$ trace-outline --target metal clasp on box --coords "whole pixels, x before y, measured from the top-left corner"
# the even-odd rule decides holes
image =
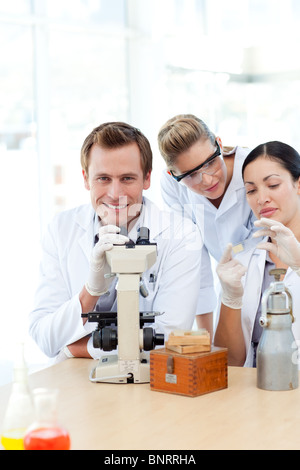
[[[169,356],[167,360],[167,372],[165,375],[165,380],[168,384],[169,383],[177,384],[177,375],[174,374],[174,358],[173,356]]]

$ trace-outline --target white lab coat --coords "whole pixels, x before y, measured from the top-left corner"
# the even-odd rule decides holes
[[[57,215],[50,225],[43,242],[43,255],[40,268],[40,280],[35,299],[35,306],[29,317],[29,332],[43,352],[50,357],[56,356],[63,347],[91,333],[96,327],[95,323],[82,323],[79,295],[88,277],[90,256],[94,243],[94,209],[88,204]],[[202,241],[200,233],[191,222],[169,213],[162,212],[150,201],[144,198],[144,225],[150,229],[150,239],[157,243],[158,256],[155,265],[143,274],[143,278],[150,295],[146,298],[140,297],[140,310],[165,312],[157,320],[154,326],[157,332],[163,332],[166,336],[174,329],[191,329],[196,312],[198,292],[201,287],[210,292],[213,280],[206,277],[201,270]],[[155,273],[157,278],[154,284],[149,283],[150,273]]]
[[[232,179],[227,189],[223,199],[218,209],[205,197],[198,194],[190,190],[185,186],[177,182],[164,169],[161,179],[161,188],[163,200],[168,208],[174,211],[181,213],[186,217],[190,218],[198,227],[202,235],[206,252],[202,257],[202,268],[207,273],[212,273],[209,253],[218,263],[228,243],[238,244],[251,237],[255,218],[246,200],[244,184],[242,178],[242,166],[245,159],[249,152],[249,149],[237,147],[229,153],[224,154],[224,158],[229,155],[235,152],[234,167]],[[199,291],[199,304],[198,313],[205,313],[213,311],[216,306],[216,296],[208,297],[205,292]]]
[[[241,279],[244,286],[243,304],[241,312],[242,326],[246,348],[246,356],[245,367],[252,367],[253,361],[253,349],[251,346],[251,342],[255,319],[261,299],[263,281],[266,258],[266,251],[246,244],[246,249],[242,252],[237,254],[236,257],[243,265],[247,267],[247,274]],[[290,291],[293,299],[293,314],[296,321],[292,324],[292,329],[296,342],[300,340],[300,277],[289,267],[283,281],[285,285]],[[258,243],[256,238],[256,244]]]

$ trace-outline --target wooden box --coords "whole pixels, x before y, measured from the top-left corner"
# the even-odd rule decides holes
[[[182,354],[174,352],[166,348],[154,350],[150,352],[150,384],[151,390],[171,393],[195,397],[200,395],[227,388],[228,384],[227,375],[227,349],[212,346],[210,352]]]

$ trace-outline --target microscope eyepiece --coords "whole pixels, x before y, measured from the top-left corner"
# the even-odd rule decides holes
[[[140,227],[139,231],[139,235],[136,242],[137,245],[141,245],[150,244],[150,232],[148,228],[146,227]]]

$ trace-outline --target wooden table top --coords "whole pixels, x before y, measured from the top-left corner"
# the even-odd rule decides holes
[[[61,363],[42,370],[29,376],[30,388],[46,387],[59,389],[59,420],[69,431],[72,443],[72,449],[135,450],[184,450],[237,449],[300,449],[300,439],[298,431],[300,422],[300,389],[281,392],[259,390],[256,386],[256,370],[249,368],[228,367],[228,388],[193,398],[150,390],[150,384],[120,384],[90,383],[89,378],[90,371],[96,362],[88,359],[69,359]],[[0,424],[3,419],[11,387],[10,383],[0,388]]]

